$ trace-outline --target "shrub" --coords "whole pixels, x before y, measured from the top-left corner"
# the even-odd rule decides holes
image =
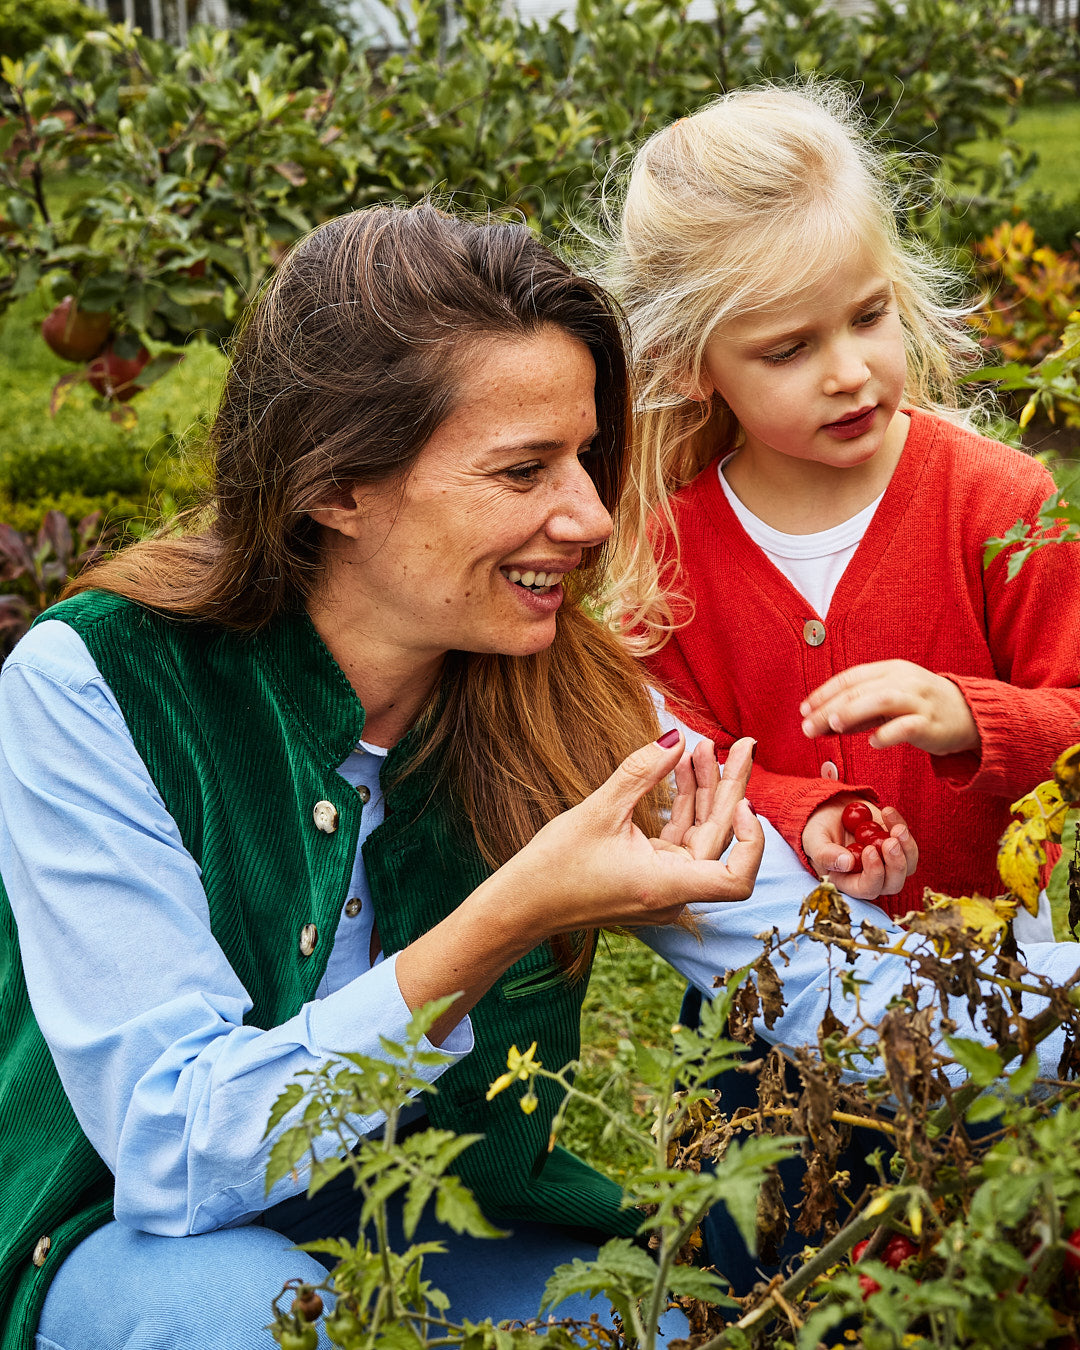
[[[0,49],[10,57],[16,59],[38,49],[51,37],[57,35],[80,38],[87,29],[100,25],[101,19],[95,12],[73,0],[0,0]]]

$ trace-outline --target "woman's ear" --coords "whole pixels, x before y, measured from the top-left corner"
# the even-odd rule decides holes
[[[334,530],[348,537],[356,537],[359,531],[361,516],[358,488],[354,487],[350,489],[342,488],[330,494],[324,504],[309,509],[307,513],[315,522],[326,528]]]

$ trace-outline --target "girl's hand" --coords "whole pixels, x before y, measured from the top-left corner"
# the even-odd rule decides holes
[[[841,818],[845,805],[859,798],[849,795],[830,800],[815,811],[809,819],[802,835],[802,847],[818,872],[842,892],[854,898],[873,901],[880,896],[898,893],[918,864],[918,848],[900,814],[893,807],[885,807],[879,812],[870,807],[873,817],[889,832],[890,837],[882,844],[880,855],[876,846],[868,844],[861,852],[862,871],[855,871],[857,850],[852,847],[853,837],[843,826]]]
[[[681,732],[668,748],[656,742],[632,753],[606,782],[580,804],[552,820],[490,880],[513,883],[516,915],[523,915],[523,903],[531,910],[529,946],[552,934],[596,926],[662,924],[676,920],[687,903],[742,900],[751,894],[764,847],[763,830],[743,795],[751,766],[752,739],[738,742],[729,753],[723,778],[719,774],[710,742],[684,758]],[[672,818],[659,839],[648,839],[631,820],[637,800],[676,769],[678,792]],[[718,861],[734,835],[735,843],[727,859]]]
[[[869,740],[872,747],[883,748],[906,742],[935,756],[979,749],[980,739],[975,720],[958,686],[943,676],[934,674],[911,662],[897,659],[861,665],[843,671],[812,692],[800,707],[803,733],[812,738],[830,731],[837,734],[848,734],[874,728]]]

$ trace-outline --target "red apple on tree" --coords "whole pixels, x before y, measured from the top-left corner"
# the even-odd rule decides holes
[[[87,365],[87,379],[96,392],[103,397],[127,403],[142,388],[137,382],[138,376],[150,360],[150,353],[141,345],[130,358],[119,355],[114,345],[110,344],[93,360]]]
[[[99,354],[106,343],[111,325],[110,312],[87,311],[78,309],[72,296],[68,294],[44,319],[41,326],[42,335],[48,346],[61,358],[75,362],[87,361]]]

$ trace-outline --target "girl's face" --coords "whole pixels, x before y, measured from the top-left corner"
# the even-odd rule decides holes
[[[578,566],[585,550],[604,543],[613,525],[588,472],[597,431],[594,360],[585,345],[554,326],[516,341],[498,340],[478,347],[467,362],[457,405],[422,450],[405,481],[353,489],[346,508],[311,513],[338,533],[329,555],[339,617],[385,645],[423,660],[451,650],[528,655],[547,647],[554,639],[557,612],[563,602],[563,578]]]
[[[866,251],[859,251],[840,263],[818,286],[806,289],[779,303],[725,323],[708,341],[702,378],[703,393],[720,393],[745,432],[745,449],[750,455],[773,459],[784,456],[843,470],[872,460],[885,445],[893,446],[897,432],[889,434],[905,385],[906,363],[903,332],[892,287]]]

